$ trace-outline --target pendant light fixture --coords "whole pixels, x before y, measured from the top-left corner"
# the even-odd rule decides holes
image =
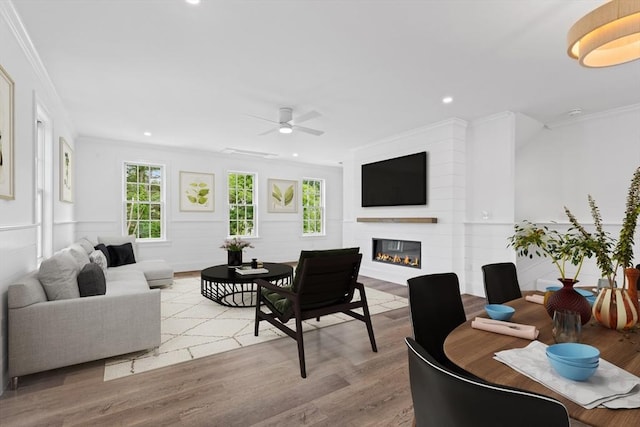
[[[569,56],[578,60],[580,64],[586,67],[606,67],[625,63],[640,58],[640,0],[611,0],[583,17],[573,25],[569,31],[567,39]]]

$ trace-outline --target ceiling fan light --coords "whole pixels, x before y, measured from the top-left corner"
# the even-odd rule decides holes
[[[567,52],[570,57],[578,60],[580,64],[586,67],[603,67],[621,64],[640,58],[640,0],[612,0],[584,16],[571,27],[567,36],[568,48]]]
[[[288,134],[292,133],[293,130],[291,125],[287,123],[281,123],[279,128],[279,132],[284,134]]]

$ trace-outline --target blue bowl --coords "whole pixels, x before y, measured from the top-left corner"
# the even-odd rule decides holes
[[[597,370],[598,366],[589,367],[585,367],[575,366],[559,361],[554,358],[548,358],[551,365],[557,373],[563,377],[576,381],[585,381],[595,374]]]
[[[559,343],[547,347],[546,351],[548,355],[551,354],[557,359],[566,360],[575,363],[593,363],[599,361],[600,353],[598,349],[589,345],[578,343]]]
[[[550,359],[553,359],[559,362],[572,366],[589,368],[596,367],[599,365],[599,361],[591,362],[574,361],[569,359],[562,358],[554,355],[551,353],[547,353],[547,357]]]
[[[546,291],[554,292],[557,291],[563,287],[559,286],[548,286],[550,287],[546,287]]]
[[[594,304],[597,298],[594,294],[593,296],[589,296],[585,297],[591,306]]]
[[[515,309],[509,306],[500,304],[489,304],[485,306],[485,310],[491,319],[507,321],[514,315]]]
[[[575,289],[579,294],[587,298],[590,297],[594,296],[594,293],[591,291],[584,289]]]

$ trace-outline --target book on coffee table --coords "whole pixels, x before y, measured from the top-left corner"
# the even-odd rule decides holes
[[[237,267],[236,269],[236,273],[241,275],[245,275],[258,274],[268,273],[268,270],[265,268],[252,268],[249,266],[245,266],[241,267]]]

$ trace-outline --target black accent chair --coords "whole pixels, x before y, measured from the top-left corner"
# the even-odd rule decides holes
[[[507,426],[530,427],[566,427],[570,425],[569,415],[565,406],[560,402],[552,398],[518,389],[502,386],[464,377],[452,371],[442,364],[412,338],[404,338],[408,349],[409,376],[416,426],[459,427]]]
[[[471,376],[471,374],[460,368],[449,360],[444,353],[443,344],[448,334],[454,329],[466,321],[466,317],[460,291],[458,278],[455,273],[440,273],[415,277],[408,280],[410,313],[414,335],[414,339],[442,364],[462,374]]]
[[[309,257],[301,255],[303,262],[299,262],[297,273],[291,286],[282,287],[261,279],[256,279],[258,300],[257,302],[254,335],[258,336],[260,321],[267,321],[297,341],[301,377],[306,378],[302,322],[304,320],[315,318],[319,320],[320,316],[341,312],[365,323],[367,328],[372,350],[377,353],[376,344],[364,287],[357,280],[362,254],[345,254],[343,250],[334,250],[320,255],[316,252]],[[295,330],[284,324],[295,318]],[[359,295],[359,300],[353,302],[354,292],[357,288]],[[363,314],[352,311],[359,308],[363,309]],[[269,312],[262,311],[261,307],[269,308]]]
[[[521,291],[519,286],[515,264],[508,262],[506,263],[499,263],[489,264],[482,266],[485,293],[488,304],[502,304],[522,297]]]

